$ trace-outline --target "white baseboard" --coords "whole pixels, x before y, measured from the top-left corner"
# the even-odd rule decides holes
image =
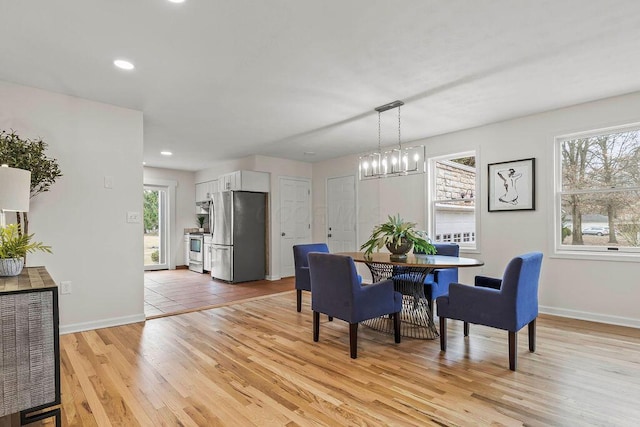
[[[631,327],[636,328],[640,328],[640,319],[621,317],[581,311],[543,306],[539,306],[539,311],[540,313],[575,319],[584,320],[615,325]]]
[[[282,278],[281,276],[271,275],[267,275],[265,278],[266,280],[271,281],[281,280]]]
[[[145,313],[134,315],[88,322],[78,323],[67,325],[61,325],[59,329],[61,335],[78,332],[109,327],[118,326],[133,323],[144,322],[146,318]]]

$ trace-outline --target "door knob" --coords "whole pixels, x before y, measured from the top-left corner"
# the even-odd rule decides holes
[[[286,234],[287,233],[283,232],[282,231],[281,236],[285,236]]]

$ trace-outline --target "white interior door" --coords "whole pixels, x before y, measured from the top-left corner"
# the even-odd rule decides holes
[[[280,254],[280,274],[281,278],[295,275],[292,249],[293,245],[305,243],[310,243],[311,236],[310,205],[310,181],[306,179],[284,178],[280,178]]]
[[[355,176],[344,176],[346,177],[331,178],[327,180],[327,240],[330,252],[349,252],[357,250],[356,244],[356,213]]]

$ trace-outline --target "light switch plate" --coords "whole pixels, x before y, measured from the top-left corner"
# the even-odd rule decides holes
[[[105,176],[104,179],[104,188],[109,189],[113,189],[114,181],[113,176]]]
[[[140,223],[141,218],[140,212],[134,212],[131,211],[127,212],[127,222],[130,223]]]

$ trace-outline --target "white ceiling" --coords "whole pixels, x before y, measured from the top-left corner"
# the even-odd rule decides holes
[[[144,111],[144,160],[151,166],[196,170],[208,167],[212,161],[258,154],[313,162],[377,147],[378,119],[374,108],[397,99],[402,100],[402,143],[439,134],[596,99],[640,90],[640,0],[410,0],[400,1],[378,0],[187,0],[181,5],[162,0],[0,0],[0,79]],[[382,114],[382,145],[397,142],[397,109]],[[130,59],[137,67],[131,73],[114,68],[111,62],[118,57]],[[161,149],[175,152],[171,159],[160,156]]]

